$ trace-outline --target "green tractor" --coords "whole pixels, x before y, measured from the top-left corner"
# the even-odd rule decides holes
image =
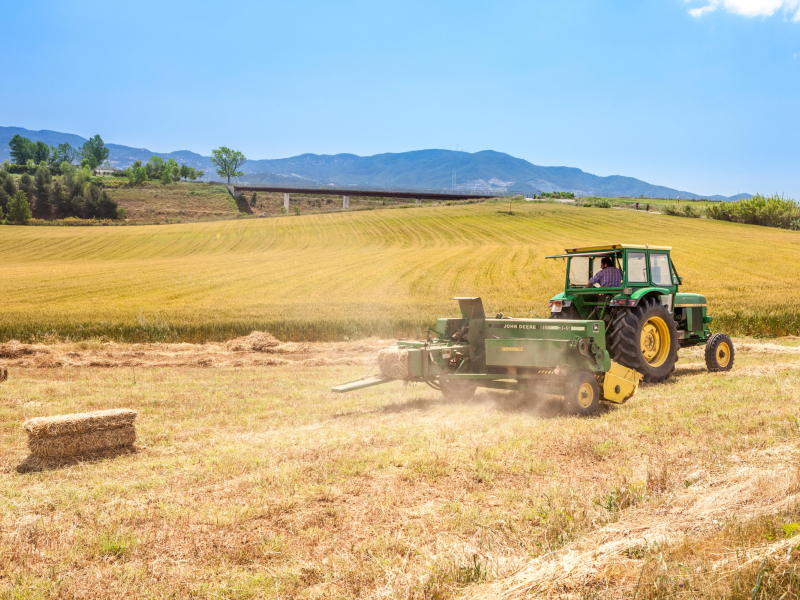
[[[734,349],[731,339],[723,333],[712,334],[709,325],[713,318],[707,314],[706,298],[702,295],[678,292],[682,281],[671,259],[669,247],[641,245],[616,244],[603,246],[567,249],[565,254],[546,257],[566,260],[565,290],[550,300],[550,319],[573,320],[599,320],[605,323],[606,345],[612,360],[641,373],[645,382],[660,382],[666,380],[674,370],[679,348],[706,344],[705,359],[709,371],[727,371],[733,367]],[[602,270],[604,263],[617,271],[615,276],[600,278],[607,287],[590,283]]]
[[[499,314],[487,317],[480,297],[458,297],[461,317],[439,318],[423,340],[398,340],[396,344],[377,353],[380,374],[332,387],[333,392],[345,393],[397,380],[424,383],[452,399],[469,399],[479,387],[564,397],[566,411],[583,415],[595,413],[603,402],[622,404],[635,395],[641,380],[656,382],[666,380],[674,370],[678,348],[706,344],[705,360],[710,371],[727,371],[733,366],[734,348],[729,336],[710,332],[704,296],[677,292],[681,281],[670,259],[670,247],[613,245],[598,247],[568,249],[565,254],[551,257],[565,259],[567,268],[565,291],[550,300],[550,319],[513,318]],[[602,274],[601,280],[612,287],[596,287],[591,283],[603,265],[617,270]]]

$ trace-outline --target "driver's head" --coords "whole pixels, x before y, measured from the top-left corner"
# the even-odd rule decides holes
[[[611,258],[607,257],[603,257],[601,260],[601,268],[611,267],[613,266],[613,262]]]

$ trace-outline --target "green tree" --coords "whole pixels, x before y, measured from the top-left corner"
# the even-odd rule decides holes
[[[11,139],[8,143],[11,156],[15,164],[20,165],[26,164],[28,160],[32,159],[34,154],[34,143],[29,139],[16,134]]]
[[[170,158],[167,162],[163,163],[160,173],[160,177],[161,183],[165,185],[177,181],[180,177],[180,167],[174,159]]]
[[[97,202],[97,206],[96,217],[104,219],[117,219],[118,204],[109,195],[104,189],[100,194],[100,196]]]
[[[165,164],[166,164],[163,158],[153,155],[148,161],[146,165],[146,170],[148,178],[152,180],[160,179],[162,170]]]
[[[138,184],[148,180],[146,168],[143,166],[141,161],[135,161],[127,171],[129,182],[132,185]]]
[[[35,164],[38,165],[49,162],[51,150],[50,146],[41,141],[36,141],[33,147],[33,154],[32,158]]]
[[[81,164],[84,167],[84,160],[91,170],[96,168],[109,158],[109,151],[105,146],[103,141],[99,135],[95,135],[84,143],[80,150],[82,159]]]
[[[70,199],[60,182],[56,182],[53,187],[52,194],[52,204],[56,211],[56,215],[60,218],[71,216],[71,204]]]
[[[45,213],[49,212],[52,192],[51,189],[52,177],[49,168],[42,163],[37,170],[35,176],[36,199],[35,206],[37,213]]]
[[[3,190],[9,199],[14,196],[17,191],[17,188],[12,177],[8,175],[3,182],[2,185]]]
[[[23,192],[26,196],[26,198],[31,198],[34,194],[34,186],[33,181],[29,174],[24,173],[19,180],[19,190]]]
[[[79,157],[79,151],[71,146],[69,143],[63,143],[58,145],[58,146],[53,153],[53,162],[59,164],[62,162],[72,163]]]
[[[237,171],[247,160],[243,153],[235,151],[223,146],[217,149],[213,150],[210,159],[215,166],[217,174],[222,177],[226,177],[229,185],[231,177],[243,176],[244,172]]]
[[[24,192],[18,191],[10,201],[8,209],[8,219],[19,224],[24,224],[33,217],[32,215],[27,196]]]
[[[6,181],[12,178],[5,170],[0,170],[0,214],[0,220],[5,213],[5,210],[11,197],[15,191],[10,194],[6,192]],[[10,184],[13,186],[13,179]]]

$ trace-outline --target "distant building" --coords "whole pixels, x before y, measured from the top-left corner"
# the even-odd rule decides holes
[[[95,169],[94,174],[97,176],[113,176],[113,173],[117,171],[118,169],[111,167],[100,166]]]

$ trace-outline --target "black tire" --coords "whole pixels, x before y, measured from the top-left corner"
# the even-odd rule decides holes
[[[550,319],[569,320],[580,320],[581,318],[580,314],[574,306],[570,306],[566,307],[562,307],[562,312],[553,313],[551,312],[548,318]]]
[[[589,415],[596,413],[598,411],[600,403],[600,392],[598,383],[594,375],[588,372],[580,371],[569,378],[565,387],[565,405],[570,414]]]
[[[445,399],[453,401],[463,401],[470,400],[474,395],[477,389],[477,382],[473,380],[455,380],[440,376],[439,381],[440,389]]]
[[[735,352],[733,343],[728,335],[721,333],[715,333],[707,341],[705,351],[705,360],[707,367],[710,372],[722,372],[731,370],[734,364]]]
[[[613,360],[642,374],[645,382],[657,383],[669,378],[675,367],[679,345],[677,326],[670,312],[654,298],[649,298],[640,302],[638,306],[628,309],[620,309],[612,320],[609,335],[609,352]],[[664,343],[668,337],[669,345]],[[647,331],[643,332],[647,325]]]

